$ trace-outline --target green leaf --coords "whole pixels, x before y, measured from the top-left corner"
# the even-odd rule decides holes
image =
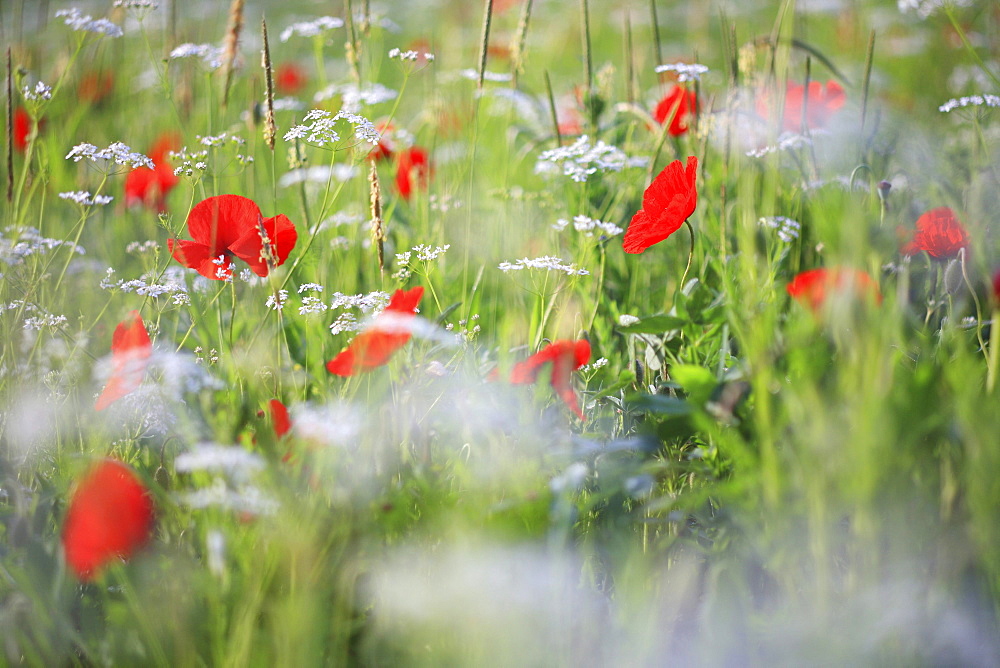
[[[714,389],[718,383],[713,373],[704,367],[692,365],[674,365],[669,369],[670,377],[680,385],[687,394],[691,403],[697,406],[703,406],[710,398]]]

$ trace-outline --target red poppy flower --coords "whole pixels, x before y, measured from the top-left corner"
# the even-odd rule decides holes
[[[642,207],[633,217],[624,236],[623,249],[629,253],[641,253],[652,245],[664,240],[680,228],[696,209],[697,203],[696,179],[698,162],[696,156],[688,156],[686,169],[678,159],[669,164],[653,181],[644,193]]]
[[[118,324],[113,334],[111,349],[112,355],[112,373],[104,389],[96,401],[95,409],[99,411],[104,409],[112,403],[136,390],[141,385],[147,364],[152,352],[152,345],[142,319],[137,311],[131,311],[131,319]]]
[[[154,169],[138,167],[127,174],[124,187],[126,206],[144,205],[161,213],[166,212],[166,197],[179,181],[171,166],[166,161],[166,154],[177,147],[177,139],[171,135],[164,135],[154,145],[149,155],[154,164]]]
[[[916,224],[916,231],[911,242],[905,245],[902,250],[903,255],[914,255],[921,252],[926,252],[934,258],[949,258],[957,256],[960,250],[968,247],[970,239],[964,227],[957,219],[953,211],[948,207],[939,207],[930,210],[921,215]]]
[[[19,107],[15,109],[13,120],[13,136],[15,148],[20,152],[24,152],[27,147],[29,134],[31,129],[31,117],[23,108]]]
[[[654,119],[662,125],[670,118],[670,124],[667,132],[672,136],[678,136],[687,132],[689,118],[697,113],[697,98],[694,91],[690,91],[680,86],[675,86],[658,104],[654,112]]]
[[[881,303],[882,299],[878,286],[870,276],[863,271],[845,268],[819,268],[801,272],[788,284],[786,290],[791,297],[807,306],[814,312],[821,311],[829,293],[839,293],[853,289],[855,295],[861,299],[874,298],[876,303]]]
[[[428,153],[425,149],[418,147],[412,147],[398,153],[397,168],[395,182],[396,189],[403,198],[409,200],[415,187],[426,188],[431,170]]]
[[[128,465],[108,458],[98,463],[78,483],[67,510],[63,528],[62,541],[67,563],[80,580],[88,581],[94,578],[102,567],[115,558],[126,559],[148,541],[154,524],[155,514],[153,502],[146,488]]]
[[[375,124],[376,129],[380,136],[380,141],[368,153],[368,158],[377,162],[390,159],[394,156],[396,148],[396,143],[393,137],[396,131],[396,126],[387,120],[382,120]]]
[[[111,95],[114,89],[114,78],[112,72],[106,71],[101,73],[92,71],[85,74],[81,79],[78,88],[78,98],[82,102],[98,105]]]
[[[385,310],[379,314],[368,328],[352,340],[348,347],[326,365],[328,372],[341,376],[351,376],[363,371],[369,371],[388,362],[392,355],[410,340],[411,334],[408,322],[414,315],[423,293],[423,288],[419,286],[408,291],[398,290],[393,294]]]
[[[294,95],[299,93],[308,81],[304,71],[297,63],[291,62],[286,62],[278,65],[275,70],[274,77],[274,84],[279,93],[287,95]]]
[[[187,219],[188,230],[194,240],[168,239],[168,248],[178,262],[196,270],[207,278],[221,280],[231,278],[234,266],[230,259],[235,256],[245,261],[258,276],[268,276],[268,264],[262,256],[264,251],[260,230],[262,224],[267,235],[272,256],[277,266],[284,263],[297,241],[297,233],[293,223],[284,214],[264,219],[256,204],[248,198],[236,195],[222,195],[208,198],[194,206]]]
[[[526,384],[535,382],[542,368],[551,362],[552,367],[550,384],[569,409],[575,413],[581,420],[586,420],[571,384],[571,374],[589,361],[591,353],[589,341],[580,339],[576,341],[566,340],[556,340],[525,360],[514,366],[509,381],[515,384]]]
[[[798,132],[802,129],[803,119],[803,105],[806,105],[805,123],[810,130],[824,127],[828,121],[846,102],[846,95],[841,85],[831,80],[824,85],[817,81],[810,81],[807,92],[806,86],[792,82],[787,83],[782,120],[783,131]],[[767,94],[757,97],[757,111],[760,116],[767,117],[770,110],[770,100]]]

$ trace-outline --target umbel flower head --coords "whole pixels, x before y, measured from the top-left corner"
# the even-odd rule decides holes
[[[571,374],[589,361],[591,354],[591,348],[588,340],[558,340],[549,344],[527,359],[514,366],[509,381],[514,384],[527,384],[535,382],[543,368],[548,364],[552,365],[550,384],[569,409],[575,413],[581,420],[586,420],[571,383]]]
[[[236,195],[221,195],[206,199],[194,206],[187,219],[188,230],[193,240],[168,239],[168,248],[177,261],[210,279],[223,280],[231,278],[234,266],[230,259],[234,256],[244,260],[258,276],[268,276],[270,263],[277,267],[284,263],[297,242],[297,233],[294,225],[284,214],[264,219],[256,203],[248,198]]]
[[[63,527],[62,540],[67,565],[81,581],[92,580],[106,564],[116,558],[127,559],[148,541],[154,524],[155,514],[153,502],[145,486],[128,466],[118,460],[106,459],[95,465],[78,483],[68,506]]]
[[[385,309],[377,316],[369,327],[351,341],[348,347],[326,365],[327,370],[333,374],[341,376],[350,376],[371,370],[387,363],[393,354],[409,341],[412,335],[411,326],[418,305],[423,294],[423,287],[418,286],[407,291],[398,290],[394,293]]]
[[[926,251],[931,257],[944,259],[956,257],[962,249],[967,248],[969,244],[969,236],[963,225],[959,222],[954,213],[949,207],[940,207],[930,210],[921,215],[916,224],[916,231],[911,242],[905,245],[902,250],[903,255],[913,255]]]
[[[623,240],[623,249],[629,253],[641,253],[652,245],[664,240],[680,228],[696,209],[697,203],[696,179],[698,163],[697,156],[688,156],[686,169],[679,160],[672,162],[658,175],[644,192],[642,208],[633,216]]]

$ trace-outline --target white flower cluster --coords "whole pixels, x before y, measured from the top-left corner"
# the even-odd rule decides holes
[[[280,37],[280,42],[287,42],[292,36],[309,37],[314,37],[333,29],[343,27],[344,23],[342,19],[329,16],[324,16],[311,21],[293,23],[281,32]]]
[[[45,315],[26,318],[23,323],[23,329],[28,330],[57,329],[68,322],[67,317],[63,315],[43,314]]]
[[[463,202],[448,194],[436,195],[438,194],[430,194],[429,201],[430,210],[441,213],[446,213],[451,210],[461,208]]]
[[[695,80],[700,81],[702,75],[709,72],[709,68],[701,64],[691,64],[680,62],[677,63],[660,65],[655,68],[656,74],[670,71],[676,73],[680,82],[686,82]]]
[[[563,273],[567,275],[576,276],[589,275],[589,271],[585,269],[581,269],[572,264],[567,264],[560,258],[553,256],[544,256],[533,259],[524,258],[511,262],[503,262],[498,265],[498,268],[505,273],[527,269],[535,269],[549,271],[555,271]]]
[[[788,243],[800,237],[801,224],[795,220],[782,216],[761,217],[758,222],[761,226],[777,230],[777,235],[781,241]]]
[[[535,166],[535,173],[548,173],[559,172],[577,182],[585,182],[590,175],[611,171],[617,172],[627,167],[638,167],[646,164],[646,158],[629,158],[623,151],[600,140],[591,145],[588,135],[582,135],[571,145],[548,150],[540,154]]]
[[[513,75],[509,73],[497,73],[488,71],[484,71],[483,76],[484,81],[487,81],[500,83],[512,81]],[[459,74],[464,78],[474,81],[478,81],[479,77],[479,73],[477,69],[468,68],[460,71]]]
[[[292,406],[291,411],[293,433],[300,439],[332,446],[356,446],[362,431],[362,411],[346,403],[339,403],[324,405],[305,403]]]
[[[194,151],[189,151],[186,146],[179,151],[172,151],[168,152],[168,158],[172,160],[181,162],[180,166],[176,167],[174,171],[174,176],[186,176],[190,177],[194,176],[195,172],[204,172],[207,168],[207,164],[208,150]]]
[[[378,144],[380,136],[373,123],[365,117],[342,109],[335,115],[328,111],[314,109],[307,113],[304,120],[310,125],[295,125],[284,136],[285,141],[303,140],[307,143],[318,146],[323,146],[329,143],[337,143],[340,139],[340,135],[335,128],[335,124],[342,119],[354,126],[354,136],[358,139],[373,144]]]
[[[971,6],[973,0],[897,0],[897,7],[901,13],[916,13],[922,19],[926,19],[936,11],[944,6],[946,2],[954,7],[966,7]]]
[[[143,166],[153,169],[155,167],[153,161],[148,157],[140,153],[132,151],[130,147],[121,142],[115,142],[103,150],[90,143],[84,143],[74,146],[64,158],[79,162],[85,158],[103,167],[113,161],[114,163],[132,168]]]
[[[113,196],[101,195],[91,196],[90,191],[68,191],[57,194],[62,199],[72,201],[81,206],[107,205],[115,198]]]
[[[249,485],[243,485],[236,489],[230,489],[222,479],[216,479],[210,487],[206,487],[182,494],[179,498],[180,503],[192,509],[219,508],[237,513],[244,513],[252,515],[272,515],[280,508],[277,501],[267,496],[257,487]]]
[[[334,165],[318,165],[306,168],[294,169],[282,175],[278,182],[278,186],[283,188],[305,182],[324,184],[332,180],[343,182],[356,177],[360,173],[357,166],[339,163]]]
[[[428,263],[436,260],[447,252],[451,247],[449,243],[443,246],[433,247],[422,244],[414,247],[409,251],[395,255],[397,263],[398,269],[391,277],[403,281],[409,278],[412,274],[414,269],[411,263],[416,261]],[[416,256],[415,260],[413,257],[414,253]]]
[[[134,241],[129,243],[126,247],[126,252],[130,254],[141,255],[149,253],[155,253],[159,246],[159,244],[154,240],[148,240],[144,242]]]
[[[426,52],[420,53],[414,50],[401,51],[399,48],[393,48],[388,53],[388,58],[393,59],[397,59],[401,61],[408,61],[413,62],[422,57],[429,62],[434,60],[435,58],[434,54]]]
[[[51,250],[65,246],[70,247],[71,251],[81,255],[85,254],[84,248],[71,242],[52,238],[41,237],[40,231],[33,227],[26,227],[16,232],[14,238],[6,238],[4,234],[0,232],[0,261],[12,266],[21,264],[25,257],[38,254],[45,254]],[[15,232],[15,228],[7,227],[4,233],[9,234]]]
[[[154,10],[159,7],[159,3],[154,0],[115,0],[113,6],[117,8],[134,9],[143,9]]]
[[[593,363],[582,366],[578,371],[583,372],[595,371],[606,366],[609,362],[608,358],[601,357],[593,362]]]
[[[89,15],[83,15],[77,8],[73,8],[65,10],[60,10],[56,12],[55,17],[60,18],[64,18],[65,25],[70,26],[73,30],[90,32],[107,35],[113,37],[120,37],[124,34],[120,27],[106,19],[94,19]]]
[[[956,109],[971,106],[983,106],[996,108],[1000,107],[1000,96],[994,95],[987,94],[968,96],[950,100],[943,104],[939,108],[939,112],[948,113]]]
[[[268,309],[277,311],[283,309],[288,298],[288,291],[280,288],[277,295],[273,294],[269,295],[265,304]]]
[[[367,294],[348,295],[338,292],[334,293],[333,298],[330,303],[330,310],[340,309],[344,310],[330,326],[331,333],[335,335],[342,332],[357,331],[362,328],[354,313],[345,309],[356,309],[366,314],[374,314],[383,310],[388,303],[390,298],[388,293],[380,291],[375,291]]]
[[[615,224],[594,219],[581,215],[573,217],[573,226],[576,231],[583,232],[586,237],[591,238],[598,232],[604,237],[612,237],[622,233],[624,230]],[[558,231],[564,231],[568,226],[570,221],[563,219],[559,219],[556,223],[552,225],[552,228]]]
[[[790,132],[786,132],[777,137],[777,145],[768,145],[745,152],[748,157],[761,158],[771,153],[782,151],[789,151],[812,145],[813,143],[812,139],[805,135]],[[822,131],[817,130],[812,134],[822,134]]]
[[[359,112],[363,106],[370,106],[394,100],[398,96],[398,92],[379,83],[369,84],[361,87],[354,83],[347,83],[343,84],[333,84],[326,87],[316,93],[313,98],[314,102],[321,102],[337,96],[341,96],[341,105],[343,110],[351,112]]]
[[[33,88],[26,86],[22,89],[22,94],[25,99],[29,101],[50,100],[52,96],[52,88],[41,81],[38,81]]]
[[[216,136],[209,135],[204,136],[200,135],[196,135],[198,142],[202,145],[208,147],[218,147],[224,145],[227,141],[227,140],[237,145],[242,145],[246,143],[246,140],[235,135],[231,136],[225,131]]]
[[[171,51],[168,58],[172,60],[176,59],[193,57],[200,59],[211,70],[215,70],[222,66],[222,61],[224,49],[208,44],[185,43],[178,46]]]
[[[53,315],[35,304],[21,300],[16,300],[6,304],[0,302],[0,313],[19,310],[23,313],[34,313],[38,315],[27,318],[23,321],[22,326],[23,330],[34,330],[39,331],[45,328],[56,329],[69,322],[65,315]]]
[[[275,112],[284,111],[300,111],[305,108],[305,104],[293,96],[275,99],[273,102],[273,109]]]
[[[190,302],[187,288],[184,278],[184,270],[179,267],[169,267],[159,278],[161,282],[155,282],[157,272],[149,272],[138,279],[127,280],[121,279],[115,279],[115,269],[108,267],[105,276],[98,285],[105,290],[119,290],[125,293],[135,293],[139,296],[157,298],[165,295],[173,295],[173,304],[178,305],[188,304]]]
[[[266,467],[262,457],[239,446],[225,446],[213,443],[199,443],[190,451],[179,454],[175,459],[174,464],[175,469],[178,473],[211,472],[217,472],[222,473],[233,479],[246,479]]]

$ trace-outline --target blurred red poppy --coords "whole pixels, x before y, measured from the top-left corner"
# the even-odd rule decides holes
[[[113,334],[111,347],[112,359],[112,373],[106,385],[95,404],[95,410],[102,411],[112,403],[138,389],[142,382],[149,359],[152,353],[152,345],[142,319],[138,311],[132,311],[129,319],[118,324]]]
[[[403,198],[409,200],[416,187],[426,188],[429,180],[431,170],[428,153],[425,149],[415,146],[402,151],[398,154],[396,171],[395,184],[396,189]]]
[[[341,376],[351,376],[363,371],[369,371],[379,366],[386,364],[394,353],[409,341],[411,337],[410,324],[423,293],[423,288],[419,286],[407,291],[397,290],[392,296],[386,308],[377,316],[369,327],[353,339],[345,349],[326,365],[327,370],[333,374]]]
[[[207,278],[221,280],[231,278],[234,265],[230,260],[234,256],[245,261],[258,276],[268,276],[268,270],[261,230],[262,225],[269,241],[270,254],[276,266],[284,263],[297,241],[297,233],[294,225],[284,214],[264,219],[258,207],[250,198],[234,195],[222,195],[208,198],[194,206],[187,219],[188,230],[193,240],[168,239],[168,248],[178,262],[196,270]]]
[[[113,93],[114,87],[114,77],[111,71],[98,72],[92,71],[83,75],[78,86],[78,99],[82,102],[98,105]]]
[[[694,91],[690,91],[680,86],[675,86],[658,104],[654,112],[654,119],[662,125],[669,119],[670,121],[668,132],[671,136],[678,136],[688,131],[688,122],[693,115],[697,113],[697,98]]]
[[[873,298],[879,305],[883,299],[876,283],[866,272],[854,269],[836,268],[819,268],[801,272],[787,285],[786,290],[791,297],[807,306],[814,312],[821,311],[830,293],[843,293],[852,290],[854,295],[861,299]]]
[[[306,75],[304,71],[297,63],[291,62],[286,62],[278,65],[275,70],[274,77],[274,83],[277,90],[280,94],[289,95],[296,95],[303,89],[307,81]]]
[[[835,81],[831,80],[824,85],[817,81],[810,81],[807,91],[806,86],[792,82],[787,82],[782,119],[783,131],[798,132],[802,130],[804,121],[807,127],[812,130],[824,127],[832,116],[846,104],[846,95],[842,86]],[[761,117],[767,118],[770,112],[770,96],[765,94],[758,97],[756,102],[757,112]],[[803,119],[803,108],[805,104],[805,119]]]
[[[641,253],[652,245],[664,240],[680,228],[696,209],[697,203],[696,181],[698,161],[696,156],[688,156],[686,169],[678,159],[671,163],[656,177],[644,193],[642,207],[633,217],[624,236],[623,249],[629,253]]]
[[[152,531],[155,518],[154,504],[146,488],[129,466],[119,461],[107,459],[95,465],[78,483],[68,506],[63,527],[62,540],[67,564],[81,581],[92,580],[106,564],[116,558],[127,559],[148,541]]]
[[[545,364],[552,364],[550,384],[569,409],[575,413],[581,420],[585,418],[571,383],[571,374],[589,361],[591,354],[591,348],[588,340],[558,340],[551,343],[527,359],[515,365],[511,373],[510,382],[516,384],[534,383]]]
[[[20,152],[24,152],[27,149],[28,139],[31,129],[31,117],[23,108],[19,107],[15,109],[13,119],[13,142],[16,149]]]
[[[914,255],[924,251],[934,258],[949,258],[956,257],[963,248],[967,248],[970,240],[967,232],[964,227],[957,219],[953,211],[948,207],[939,207],[930,210],[921,215],[916,224],[916,231],[911,241],[903,247],[901,252],[905,255]]]
[[[377,162],[390,159],[394,156],[396,148],[396,142],[394,136],[396,132],[396,126],[387,120],[382,120],[375,123],[376,129],[380,136],[380,141],[369,152],[367,157]]]
[[[178,183],[178,178],[167,161],[167,153],[177,148],[177,138],[172,135],[162,135],[153,146],[149,154],[155,168],[138,167],[127,174],[124,187],[125,203],[128,207],[144,205],[161,213],[166,212],[166,198],[169,193]]]

